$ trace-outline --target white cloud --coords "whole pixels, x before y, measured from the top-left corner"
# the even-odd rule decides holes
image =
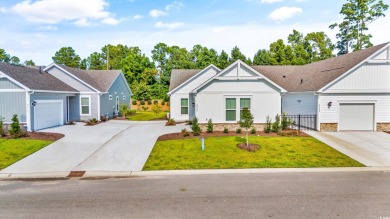
[[[102,24],[103,23],[113,24],[115,22],[104,22],[105,19],[113,19],[111,13],[106,10],[108,4],[107,0],[85,0],[81,1],[77,0],[39,0],[37,1],[25,0],[17,4],[12,7],[12,11],[17,14],[25,18],[28,22],[39,23],[56,24],[65,21],[73,21],[75,25],[80,26],[87,26],[90,24],[90,20],[102,20]]]
[[[172,2],[174,3],[168,4],[165,8],[165,10],[168,11],[172,9],[176,9],[179,10],[185,6],[182,2],[176,1]]]
[[[134,14],[133,19],[137,20],[143,18],[143,16],[138,14],[136,15],[135,16]]]
[[[34,37],[39,38],[45,38],[48,36],[42,33],[36,33],[35,32]]]
[[[261,0],[261,3],[265,3],[272,4],[277,2],[281,2],[284,0]]]
[[[38,28],[42,30],[46,30],[53,31],[58,30],[58,27],[51,25],[46,25],[45,26],[41,26]]]
[[[268,17],[269,19],[279,21],[285,20],[290,18],[296,15],[296,14],[300,14],[304,12],[303,11],[301,8],[295,7],[283,7],[276,9],[272,12],[271,13]]]
[[[116,25],[120,23],[121,21],[111,17],[107,17],[109,18],[105,18],[101,20],[101,23],[111,25]]]
[[[0,7],[0,12],[2,13],[6,13],[7,11],[5,7]]]
[[[150,14],[150,16],[155,18],[168,15],[169,14],[165,12],[160,10],[154,9],[152,10],[151,10],[149,14]]]
[[[174,29],[184,26],[184,23],[180,22],[165,23],[161,22],[157,22],[155,25],[156,28],[161,28]]]

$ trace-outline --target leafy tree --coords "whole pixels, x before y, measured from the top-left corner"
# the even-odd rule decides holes
[[[0,62],[2,62],[18,65],[20,64],[20,60],[19,58],[15,56],[11,56],[10,54],[6,53],[6,51],[4,49],[0,49]]]
[[[218,60],[218,56],[217,52],[213,49],[208,49],[207,47],[203,47],[200,45],[195,45],[191,51],[190,52],[192,57],[192,61],[194,62],[196,68],[202,69],[210,65],[211,64],[217,65]]]
[[[271,65],[290,65],[292,62],[293,55],[291,46],[285,44],[283,40],[281,39],[280,39],[275,42],[270,44],[270,61]]]
[[[79,68],[84,70],[88,69],[88,60],[84,58],[84,59],[81,60]]]
[[[207,133],[212,133],[214,128],[213,126],[212,119],[209,119],[207,125]]]
[[[87,58],[88,68],[88,69],[93,70],[102,70],[107,69],[106,58],[103,53],[94,52]]]
[[[291,63],[291,64],[296,65],[303,65],[309,63],[310,63],[310,55],[307,49],[307,44],[303,35],[303,34],[296,30],[293,30],[293,33],[288,36],[288,42],[290,45],[293,53],[293,57]]]
[[[231,54],[231,56],[229,60],[230,63],[232,63],[238,60],[240,60],[244,62],[247,62],[248,61],[245,55],[241,53],[240,49],[236,46],[232,49]]]
[[[154,71],[150,71],[145,73],[143,72],[149,69],[153,69],[155,68],[154,63],[150,61],[148,57],[145,56],[138,47],[131,47],[127,57],[124,58],[121,63],[122,67],[122,71],[124,74],[129,84],[131,84],[134,82],[140,82],[142,78],[142,74],[147,75],[143,77],[145,78],[151,72],[155,75],[158,72]],[[148,81],[151,83],[153,83],[153,81]],[[145,81],[148,85],[147,81]]]
[[[260,49],[254,56],[253,60],[253,64],[256,65],[269,65],[271,64],[270,55],[268,51],[264,49]]]
[[[254,120],[254,118],[250,111],[247,107],[244,107],[242,110],[241,119],[239,123],[240,127],[246,130],[246,145],[249,146],[248,140],[249,142],[248,136],[248,132],[251,127],[252,127]]]
[[[323,32],[313,32],[308,34],[307,34],[305,38],[305,43],[307,47],[308,52],[310,56],[310,62],[314,62],[330,58],[334,56],[332,52],[333,52],[334,48],[334,45],[328,36]]]
[[[353,49],[353,51],[364,49],[372,46],[371,39],[373,35],[365,33],[368,31],[368,25],[379,18],[385,16],[384,12],[388,9],[389,5],[384,4],[382,0],[348,0],[342,7],[340,14],[344,15],[343,21],[341,23],[337,23],[330,25],[330,28],[333,29],[337,27],[339,29],[339,33],[337,33],[336,38],[338,39],[336,48],[339,50],[338,55],[349,53],[350,49]]]
[[[222,51],[219,55],[217,59],[217,67],[221,69],[225,69],[227,67],[231,64],[229,60],[229,56],[223,49]]]
[[[107,69],[107,56],[108,58],[108,69],[111,70],[115,70],[122,69],[123,65],[123,61],[130,53],[134,53],[135,48],[140,49],[137,47],[130,47],[119,44],[115,46],[108,44],[109,45],[105,45],[102,49],[101,58],[106,61],[105,62],[106,66],[102,69]],[[101,62],[98,66],[102,64]]]
[[[25,66],[35,66],[35,62],[34,64],[33,60],[26,60],[24,63]]]
[[[80,63],[81,59],[79,55],[76,54],[75,50],[71,47],[62,47],[59,51],[58,50],[52,58],[55,63],[65,65],[69,67],[78,68],[80,67]]]
[[[144,82],[140,82],[138,83],[136,82],[131,85],[131,88],[133,92],[133,97],[138,100],[147,100],[151,99],[151,90],[150,86],[149,86]]]

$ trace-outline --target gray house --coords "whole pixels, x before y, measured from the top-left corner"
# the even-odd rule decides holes
[[[132,93],[122,72],[114,70],[110,71],[98,70],[81,70],[55,64],[53,64],[43,69],[39,68],[12,65],[4,63],[0,63],[0,117],[5,118],[5,122],[9,123],[13,115],[17,114],[21,123],[26,125],[28,131],[34,131],[50,127],[62,125],[69,121],[81,121],[95,118],[99,120],[102,115],[107,116],[111,118],[119,113],[119,105],[124,104],[129,105]]]

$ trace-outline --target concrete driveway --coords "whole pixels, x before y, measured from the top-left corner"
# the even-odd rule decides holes
[[[386,167],[390,166],[390,134],[382,132],[366,132],[358,131],[352,132],[306,132],[310,135],[325,143],[339,151],[344,154],[354,159],[367,166]]]
[[[78,123],[74,126],[64,126],[43,130],[45,132],[64,133],[65,137],[18,162],[0,171],[0,175],[13,174],[32,174],[56,176],[64,176],[68,175],[70,171],[108,171],[112,172],[133,171],[141,171],[158,137],[163,134],[178,132],[185,127],[183,123],[175,126],[165,126],[165,121],[138,122],[114,120],[109,121],[95,126],[84,126],[84,123]]]

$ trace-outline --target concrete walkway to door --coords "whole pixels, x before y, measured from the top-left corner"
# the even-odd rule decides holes
[[[165,126],[165,121],[135,122],[129,121],[111,120],[95,126],[84,126],[84,123],[78,123],[74,126],[64,126],[43,130],[43,132],[53,132],[65,134],[65,137],[12,165],[0,171],[0,175],[15,175],[19,174],[44,175],[63,177],[68,175],[70,171],[107,171],[111,172],[132,171],[141,171],[158,137],[163,134],[178,132],[184,128],[184,124],[179,124],[175,126]]]
[[[344,154],[354,159],[367,166],[376,167],[390,167],[390,134],[382,132],[361,131],[329,132],[316,132],[308,131],[307,133],[317,139],[325,143]]]

